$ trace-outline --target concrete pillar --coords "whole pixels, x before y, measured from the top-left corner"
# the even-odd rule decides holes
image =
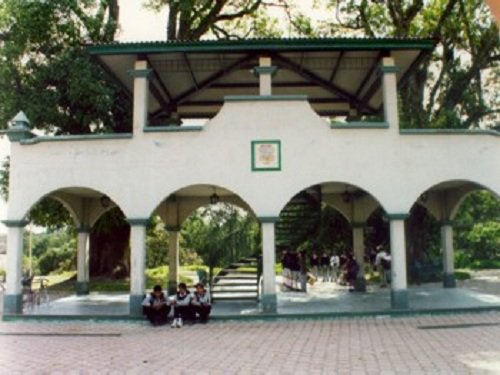
[[[409,216],[405,214],[399,215],[389,215],[390,223],[390,237],[391,259],[391,307],[394,309],[404,309],[408,308],[407,276],[406,263],[405,225],[405,219]]]
[[[355,290],[363,292],[366,291],[366,281],[364,271],[364,254],[365,256],[364,247],[364,223],[358,223],[352,222],[353,234],[353,248],[354,256],[359,266],[359,270],[357,276],[355,286]]]
[[[277,310],[277,300],[275,280],[276,277],[275,272],[275,260],[276,256],[275,243],[275,223],[278,218],[260,218],[261,224],[263,258],[263,270],[262,274],[263,278],[263,286],[261,300],[262,307],[264,312],[275,313]]]
[[[454,258],[453,235],[453,227],[451,223],[447,222],[441,225],[441,240],[443,256],[443,286],[446,288],[454,288],[456,284],[454,273]]]
[[[383,57],[381,69],[383,77],[382,79],[383,97],[384,112],[385,122],[388,122],[389,127],[392,131],[399,132],[398,100],[397,99],[397,79],[396,74],[399,69],[395,66],[394,59],[390,57]]]
[[[276,71],[276,67],[271,65],[271,57],[259,57],[259,67],[254,68],[254,72],[259,78],[259,95],[264,96],[268,96],[272,95],[272,77]]]
[[[23,221],[13,221],[7,220],[3,222],[7,227],[7,260],[6,291],[4,297],[4,303],[3,314],[22,314],[22,290],[21,286],[22,272],[23,248],[23,230],[27,222]]]
[[[169,236],[168,259],[169,269],[168,290],[168,294],[172,295],[176,293],[179,281],[179,228],[169,228],[168,231]]]
[[[128,72],[134,77],[133,92],[133,130],[134,136],[138,134],[142,134],[144,126],[146,126],[148,121],[148,77],[152,70],[148,68],[147,61],[137,60],[135,63],[134,70]]]
[[[142,308],[141,304],[145,293],[145,263],[146,255],[145,248],[146,226],[149,219],[127,219],[131,226],[130,235],[131,264],[130,277],[130,286],[129,309],[130,315],[142,315]]]
[[[88,227],[83,227],[78,229],[77,268],[77,281],[75,285],[76,293],[78,295],[85,295],[89,293],[89,237],[90,231]]]

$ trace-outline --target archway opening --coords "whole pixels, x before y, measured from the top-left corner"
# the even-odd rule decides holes
[[[110,285],[98,278],[103,275],[106,280],[121,281],[123,289],[128,288],[128,234],[123,242],[122,233],[117,233],[117,222],[123,222],[124,215],[114,201],[105,194],[94,189],[83,187],[69,187],[55,190],[45,195],[29,209],[25,216],[28,223],[24,230],[22,275],[23,281],[23,312],[31,314],[52,314],[56,309],[58,314],[74,314],[74,306],[59,305],[58,301],[75,294],[86,295],[92,290],[105,292]],[[107,268],[102,268],[101,260],[105,260]],[[119,273],[117,265],[122,267]],[[116,287],[110,286],[114,292]],[[92,268],[92,261],[96,266]]]
[[[152,240],[148,230],[147,257],[148,273],[153,269],[157,269],[155,283],[165,286],[170,294],[174,293],[179,283],[184,281],[191,289],[196,282],[203,282],[209,289],[213,300],[220,306],[219,302],[250,301],[255,305],[259,296],[260,260],[261,249],[259,224],[248,204],[236,194],[229,190],[219,186],[209,185],[192,185],[178,190],[167,197],[154,211],[152,221],[156,223],[156,230],[162,238],[160,242]]]
[[[384,212],[376,198],[364,190],[356,186],[341,182],[326,182],[306,188],[292,197],[282,210],[276,225],[276,240],[277,260],[281,262],[277,279],[277,283],[281,291],[279,297],[282,305],[302,304],[310,312],[343,311],[351,311],[357,308],[348,303],[337,303],[349,295],[349,291],[362,291],[371,290],[371,283],[376,284],[377,280],[371,269],[370,256],[377,246],[388,242],[388,223],[384,216]]]
[[[406,223],[408,273],[409,281],[432,294],[446,293],[446,297],[437,299],[434,308],[455,307],[480,307],[500,304],[500,200],[497,195],[479,184],[469,181],[446,181],[431,187],[422,193],[411,209],[411,214]],[[452,292],[445,292],[449,288],[457,288]]]

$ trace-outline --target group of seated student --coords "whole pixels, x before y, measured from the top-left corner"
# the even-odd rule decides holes
[[[181,328],[185,320],[193,321],[198,317],[201,323],[206,323],[211,310],[211,304],[209,292],[207,291],[202,283],[196,284],[194,293],[190,292],[185,283],[180,283],[176,294],[166,297],[160,285],[155,285],[152,292],[146,296],[142,303],[143,309],[143,313],[154,326],[158,326],[166,324],[168,320],[168,316],[173,306],[173,318],[171,328]]]

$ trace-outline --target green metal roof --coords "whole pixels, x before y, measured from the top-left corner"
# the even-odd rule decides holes
[[[237,95],[250,96],[258,94],[259,81],[252,70],[259,65],[259,57],[264,56],[270,57],[276,73],[273,77],[273,95],[305,95],[316,112],[323,116],[349,115],[353,109],[362,115],[372,115],[380,113],[382,101],[380,70],[382,58],[390,56],[395,60],[398,84],[403,84],[422,61],[435,47],[437,40],[421,38],[294,38],[286,39],[209,40],[195,41],[158,41],[100,44],[87,46],[88,51],[99,63],[125,90],[132,97],[133,79],[129,73],[138,59],[146,61],[151,71],[149,78],[150,99],[148,109],[151,123],[160,124],[170,119],[172,112],[183,118],[211,118],[219,111],[226,97]]]
[[[400,50],[409,49],[432,50],[437,43],[437,39],[415,38],[287,38],[283,39],[276,38],[264,39],[226,40],[178,41],[152,41],[99,44],[87,46],[89,53],[93,55],[144,53],[152,54],[156,53],[181,52],[225,52],[266,51],[339,51],[344,50],[349,51],[372,50]]]

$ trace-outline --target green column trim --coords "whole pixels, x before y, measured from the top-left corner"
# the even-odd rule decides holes
[[[351,222],[351,225],[353,229],[355,228],[359,228],[363,229],[367,226],[366,222]]]
[[[132,226],[147,226],[149,223],[149,218],[127,218],[126,221]]]
[[[265,313],[276,313],[277,311],[277,295],[275,294],[263,294],[261,298],[261,302],[262,310]]]
[[[366,292],[366,280],[364,276],[357,276],[356,280],[355,281],[354,289],[359,292]]]
[[[380,68],[380,71],[385,74],[386,73],[396,73],[400,71],[400,68],[396,66],[383,66],[383,64]]]
[[[391,308],[394,309],[400,310],[404,309],[408,309],[409,305],[408,300],[408,292],[405,288],[404,290],[392,290],[391,293]]]
[[[89,282],[87,281],[79,282],[78,280],[75,284],[75,291],[77,296],[84,295],[88,295],[89,293]]]
[[[455,288],[456,286],[456,281],[454,273],[443,273],[443,287],[446,288]]]
[[[148,78],[150,74],[151,74],[153,70],[151,69],[130,69],[132,70],[128,70],[128,74],[133,77],[136,78]]]
[[[449,226],[453,227],[455,224],[456,223],[452,220],[443,220],[439,222],[440,226]]]
[[[78,228],[77,227],[77,232],[78,234],[82,233],[83,235],[83,233],[88,234],[90,233],[90,227],[86,226],[82,226]]]
[[[255,76],[259,76],[265,74],[267,74],[273,76],[275,75],[277,71],[277,67],[275,66],[258,66],[253,69],[253,72]]]
[[[22,295],[20,294],[12,295],[6,294],[8,295],[4,295],[3,307],[3,311],[4,315],[15,315],[22,314]]]
[[[279,216],[259,216],[261,217],[257,217],[258,221],[261,223],[275,223],[279,220]]]
[[[29,221],[25,220],[2,220],[2,222],[6,227],[11,228],[17,227],[19,228],[21,227],[25,227],[28,223],[29,225]]]
[[[410,214],[408,213],[389,213],[385,215],[387,216],[389,220],[405,220],[409,218]]]
[[[142,302],[144,298],[144,295],[130,295],[129,298],[129,315],[132,316],[141,316],[142,314]]]

